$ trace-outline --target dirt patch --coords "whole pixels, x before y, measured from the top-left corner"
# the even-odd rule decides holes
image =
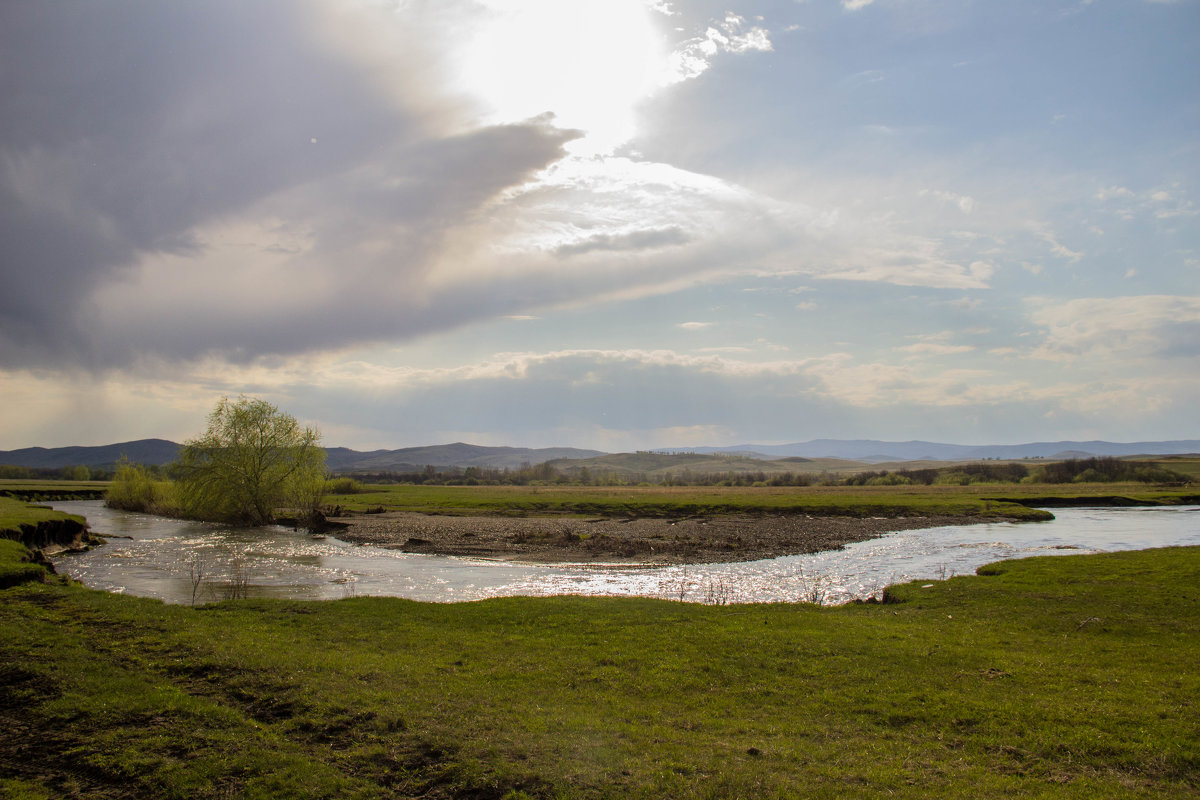
[[[544,563],[682,564],[746,561],[838,549],[849,543],[871,539],[890,532],[974,522],[971,518],[934,516],[894,518],[816,517],[800,515],[735,515],[678,519],[585,519],[577,518],[428,515],[410,512],[389,512],[333,518],[329,521],[344,527],[334,534],[340,539],[410,552]]]

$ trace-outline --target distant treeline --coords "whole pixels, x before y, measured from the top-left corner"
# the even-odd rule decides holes
[[[1132,482],[1155,483],[1190,483],[1190,477],[1149,462],[1125,461],[1111,457],[1096,457],[1043,464],[1030,468],[1020,463],[978,463],[939,469],[906,470],[865,472],[846,477],[843,482],[847,485],[967,485],[979,483],[1017,483],[1021,482],[1054,484],[1092,482],[1109,483]]]
[[[114,472],[105,468],[80,465],[57,468],[46,468],[5,465],[0,465],[0,479],[36,480],[97,481],[107,481],[112,479]]]
[[[1027,466],[1019,463],[978,463],[939,468],[866,471],[848,475],[831,473],[747,471],[708,472],[689,469],[656,473],[598,470],[581,467],[559,469],[549,462],[533,465],[527,463],[515,468],[438,468],[431,465],[416,471],[353,472],[351,477],[362,483],[429,485],[502,485],[561,484],[610,486],[631,485],[692,486],[739,486],[743,487],[833,485],[861,486],[884,485],[966,485],[982,483],[1041,483],[1104,482],[1189,483],[1190,477],[1149,462],[1120,460],[1112,457],[1095,457]],[[48,468],[0,465],[0,479],[87,481],[112,481],[115,471],[99,467],[75,466]],[[149,479],[160,480],[168,476],[170,467],[142,466]]]
[[[429,465],[420,471],[404,471],[352,472],[353,478],[363,483],[431,485],[507,485],[562,484],[610,486],[650,484],[669,486],[722,485],[729,486],[806,486],[837,479],[830,476],[788,472],[776,473],[761,471],[733,472],[705,472],[683,469],[679,471],[653,474],[642,472],[593,470],[586,467],[559,469],[548,462],[536,465],[525,464],[518,468],[437,468]]]
[[[586,467],[560,469],[548,463],[510,468],[469,467],[464,469],[427,467],[419,471],[353,472],[353,478],[363,483],[429,485],[507,485],[562,484],[610,486],[631,485],[692,486],[771,486],[966,485],[982,483],[1051,483],[1098,482],[1189,483],[1189,476],[1146,462],[1124,461],[1109,456],[1042,464],[1032,467],[1017,463],[979,463],[940,468],[869,471],[852,474],[745,471],[706,472],[687,469],[656,473],[593,470]]]

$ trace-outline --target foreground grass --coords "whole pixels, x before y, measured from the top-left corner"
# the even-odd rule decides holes
[[[47,507],[28,503],[24,501],[0,496],[0,538],[11,538],[12,534],[18,532],[22,525],[35,525],[44,521],[67,519],[73,519],[82,522],[84,518],[77,516],[55,511]]]
[[[326,503],[357,511],[378,509],[460,514],[563,514],[620,516],[673,516],[739,513],[805,513],[817,515],[1002,517],[1031,520],[1051,518],[1046,512],[1022,504],[1041,498],[1067,497],[1098,498],[1118,496],[1151,504],[1196,499],[1195,487],[1166,489],[1140,484],[979,484],[968,486],[788,487],[718,487],[454,486],[368,485],[362,493],[328,496]]]
[[[31,581],[41,581],[45,573],[44,568],[32,561],[32,555],[21,542],[24,533],[22,529],[36,526],[40,523],[71,519],[83,524],[84,518],[55,511],[47,507],[29,504],[0,495],[0,589]]]
[[[63,585],[32,583],[0,592],[0,793],[16,797],[308,798],[445,797],[499,798],[734,797],[1200,797],[1200,547],[1002,562],[982,570],[987,575],[892,587],[893,604],[822,608],[804,605],[704,606],[643,599],[511,598],[464,604],[423,604],[395,599],[363,598],[324,603],[236,601],[193,609]]]

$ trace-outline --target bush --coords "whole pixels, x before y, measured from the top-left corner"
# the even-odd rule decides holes
[[[155,480],[150,471],[142,465],[122,461],[118,466],[117,472],[105,495],[105,503],[108,507],[124,510],[165,515],[176,515],[179,509],[171,483]]]
[[[883,475],[869,478],[864,484],[868,486],[882,486],[911,485],[913,481],[909,477],[901,475],[897,473],[890,473]]]
[[[1094,482],[1189,483],[1188,476],[1164,468],[1152,463],[1120,460],[1112,457],[1101,457],[1084,459],[1069,459],[1063,462],[1048,464],[1042,467],[1039,476],[1041,481],[1049,483]]]
[[[326,491],[330,494],[346,495],[351,494],[357,494],[363,492],[363,487],[361,483],[353,478],[345,477],[341,477],[328,480],[326,486]]]

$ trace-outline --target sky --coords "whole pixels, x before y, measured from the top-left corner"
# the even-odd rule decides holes
[[[450,443],[627,450],[860,438],[988,444],[1101,439],[1126,442],[1200,437],[1200,0],[390,0],[259,0],[46,2],[11,0],[0,12],[0,450],[196,437],[220,397],[257,396],[321,430],[325,445],[370,449]]]

